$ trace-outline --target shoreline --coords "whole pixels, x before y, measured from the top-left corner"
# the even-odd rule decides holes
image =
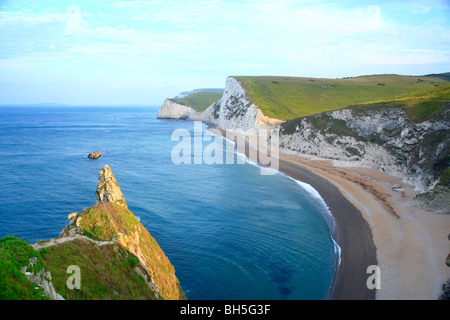
[[[450,217],[429,212],[408,206],[408,202],[418,193],[413,187],[402,182],[400,178],[372,169],[357,166],[351,167],[335,166],[332,160],[321,159],[317,160],[309,156],[296,154],[288,150],[280,150],[278,171],[294,179],[311,185],[320,195],[327,205],[335,223],[333,238],[340,248],[340,261],[332,282],[329,299],[334,300],[411,300],[418,299],[423,300],[438,299],[443,285],[450,277],[450,270],[445,263],[448,252],[448,234],[450,230]],[[374,265],[380,268],[381,289],[368,289],[367,281],[374,272],[367,272],[367,268]],[[208,129],[215,129],[225,137],[239,134],[208,125]],[[246,156],[248,157],[249,143],[246,137]],[[402,186],[394,190],[393,185]]]
[[[376,248],[372,239],[371,230],[359,211],[350,201],[348,201],[336,187],[326,179],[314,173],[292,160],[287,154],[280,152],[279,157],[279,167],[277,171],[291,178],[308,184],[318,192],[328,207],[334,221],[335,227],[332,235],[334,243],[339,246],[340,256],[340,263],[337,265],[329,293],[329,299],[334,300],[375,300],[375,290],[368,290],[366,282],[369,275],[366,272],[368,266],[377,264]],[[241,134],[232,132],[215,127],[208,127],[208,130],[218,131],[222,137],[230,138]],[[245,152],[248,159],[251,146],[248,137],[245,136],[246,145]],[[352,233],[347,231],[352,229]]]
[[[327,180],[300,166],[290,160],[285,158],[285,155],[280,153],[280,167],[279,171],[286,175],[310,185],[320,194],[328,207],[335,222],[335,229],[332,236],[340,248],[340,264],[338,265],[334,275],[329,297],[332,300],[375,300],[377,291],[368,289],[366,283],[369,274],[366,273],[368,267],[372,265],[378,265],[375,245],[372,238],[372,233],[368,224],[363,218],[362,214],[351,202],[347,200],[335,186]]]

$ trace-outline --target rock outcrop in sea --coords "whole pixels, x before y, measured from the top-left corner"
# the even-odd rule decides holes
[[[89,159],[97,159],[101,157],[103,155],[99,152],[92,152],[94,153],[90,153],[88,156]]]
[[[115,203],[126,208],[127,208],[127,204],[118,184],[115,177],[112,172],[109,166],[105,165],[101,170],[99,174],[98,185],[95,195],[97,205],[98,204],[106,203],[108,202]]]

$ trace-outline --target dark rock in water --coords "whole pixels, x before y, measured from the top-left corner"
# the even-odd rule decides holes
[[[98,159],[102,154],[99,152],[93,152],[95,153],[90,153],[88,156],[88,158],[93,159]]]

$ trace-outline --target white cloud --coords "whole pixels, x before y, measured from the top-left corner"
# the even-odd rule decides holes
[[[82,16],[80,8],[78,5],[70,5],[67,9],[66,11],[67,15],[67,32],[68,34],[72,34],[80,30],[82,22]]]
[[[383,24],[381,14],[381,10],[379,6],[375,5],[371,5],[367,8],[366,12],[367,12],[369,16],[366,20],[366,24],[368,29],[381,29]]]

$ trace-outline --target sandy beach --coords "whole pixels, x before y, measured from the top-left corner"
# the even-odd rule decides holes
[[[341,249],[341,262],[334,279],[330,299],[339,300],[368,300],[372,299],[385,300],[434,300],[439,298],[443,284],[450,278],[450,269],[445,263],[450,247],[448,236],[450,232],[450,216],[431,213],[415,208],[409,207],[408,204],[418,192],[410,185],[403,183],[400,178],[372,169],[349,166],[345,163],[335,164],[329,160],[317,160],[310,157],[294,154],[288,150],[279,153],[279,171],[295,179],[309,184],[319,192],[333,215],[336,225],[333,236]],[[381,289],[368,289],[367,280],[374,272],[368,273],[367,268],[372,265],[379,266]],[[393,185],[401,185],[393,190]],[[229,139],[233,135],[227,132]]]
[[[408,206],[408,202],[412,200],[418,192],[414,190],[413,186],[403,183],[400,178],[372,169],[353,167],[341,167],[333,165],[332,161],[316,160],[296,155],[280,154],[280,160],[308,169],[316,175],[325,179],[334,185],[346,199],[352,203],[354,207],[358,209],[364,219],[368,224],[376,250],[376,256],[381,273],[381,289],[376,290],[376,299],[417,300],[439,299],[442,286],[450,277],[450,268],[444,263],[450,250],[450,242],[447,237],[450,232],[450,216],[436,214]],[[346,279],[337,278],[336,287],[347,286],[347,281],[351,282],[351,276]],[[329,207],[338,225],[342,226],[342,219]],[[328,195],[318,190],[326,202],[331,201]],[[346,232],[365,232],[362,228],[358,230],[351,228]],[[346,245],[342,250],[354,254]],[[400,188],[392,189],[393,185],[400,185]],[[343,298],[338,294],[331,298]],[[343,274],[347,274],[346,270],[342,270]],[[279,171],[283,171],[282,164]],[[356,278],[352,281],[361,281]],[[342,265],[343,269],[347,267]]]

